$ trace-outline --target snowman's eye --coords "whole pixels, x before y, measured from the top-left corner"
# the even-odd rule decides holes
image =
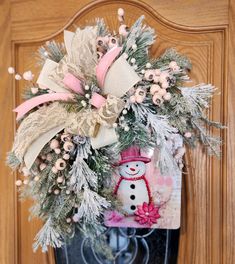
[[[140,165],[136,164],[136,168],[137,167]]]
[[[129,165],[126,165],[126,167],[129,167]]]

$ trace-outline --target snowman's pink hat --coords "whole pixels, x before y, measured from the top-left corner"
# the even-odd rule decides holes
[[[152,160],[149,158],[141,156],[140,152],[140,148],[136,146],[132,146],[121,152],[121,159],[118,164],[119,165],[121,165],[128,162],[137,161],[141,161],[145,163],[148,163]]]

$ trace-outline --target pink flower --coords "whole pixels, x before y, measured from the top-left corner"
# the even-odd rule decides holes
[[[139,222],[141,224],[150,226],[155,223],[157,223],[157,219],[161,217],[159,213],[159,207],[154,206],[154,204],[152,203],[148,204],[145,202],[144,201],[143,205],[139,205],[137,211],[135,212],[136,218],[135,216],[135,221]]]

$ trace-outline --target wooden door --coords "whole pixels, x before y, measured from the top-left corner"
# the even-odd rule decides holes
[[[62,31],[66,28],[72,29],[74,25],[82,26],[96,17],[104,17],[111,29],[117,27],[116,14],[117,8],[122,7],[127,11],[127,23],[130,24],[143,13],[146,17],[146,22],[158,32],[157,41],[152,49],[152,55],[158,55],[167,47],[174,47],[179,51],[186,54],[191,60],[193,65],[191,76],[197,82],[209,82],[217,86],[221,94],[213,99],[212,109],[208,114],[216,120],[223,122],[228,125],[228,129],[220,133],[224,142],[222,150],[223,154],[220,160],[206,156],[200,148],[187,153],[188,174],[183,176],[182,215],[182,222],[178,258],[178,263],[218,264],[223,263],[235,263],[234,242],[234,217],[235,207],[233,202],[235,197],[235,186],[233,176],[235,172],[235,96],[233,72],[235,68],[234,61],[233,40],[235,2],[226,0],[181,0],[177,1],[169,0],[121,0],[82,0],[78,1],[72,0],[6,0],[0,2],[0,29],[1,33],[0,56],[0,76],[1,88],[0,92],[1,122],[0,138],[1,142],[0,189],[0,264],[38,264],[54,264],[54,258],[52,250],[47,255],[40,252],[33,253],[31,246],[35,235],[41,224],[39,221],[28,222],[28,209],[30,205],[30,201],[22,203],[18,202],[14,180],[19,176],[10,173],[9,169],[5,167],[5,153],[10,150],[15,129],[15,123],[12,108],[20,103],[20,96],[24,83],[18,83],[11,80],[7,73],[7,66],[14,65],[20,73],[31,68],[36,73],[33,54],[42,43],[53,38],[62,39]]]

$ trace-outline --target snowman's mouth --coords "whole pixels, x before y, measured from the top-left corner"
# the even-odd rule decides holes
[[[131,173],[125,172],[129,175],[133,175],[131,176],[136,175],[140,172],[140,170],[135,173]]]

